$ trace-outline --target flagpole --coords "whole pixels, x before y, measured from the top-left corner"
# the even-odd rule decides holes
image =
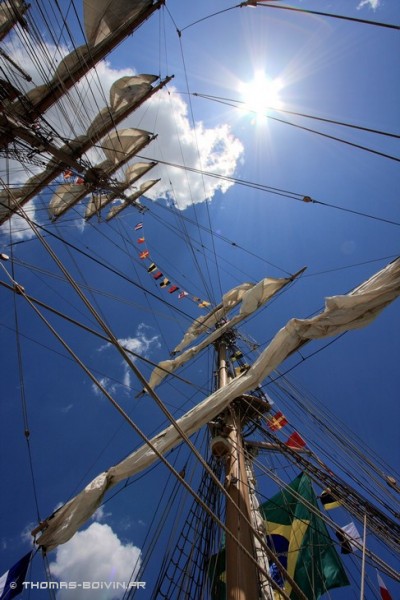
[[[365,511],[364,516],[364,526],[363,539],[362,558],[361,575],[360,596],[360,600],[364,600],[364,594],[365,574],[365,570],[366,548],[366,544],[367,516]]]

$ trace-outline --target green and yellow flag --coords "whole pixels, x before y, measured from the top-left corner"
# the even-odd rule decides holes
[[[226,600],[226,577],[225,554],[225,548],[223,547],[220,552],[212,556],[208,564],[208,574],[211,590],[211,596],[212,600]]]
[[[267,541],[273,551],[277,554],[279,561],[306,596],[308,600],[318,600],[328,589],[349,585],[349,581],[339,556],[335,549],[325,524],[314,510],[318,511],[317,500],[312,487],[310,478],[304,472],[290,483],[286,490],[279,493],[260,507],[264,520],[268,536]],[[271,575],[292,599],[296,600],[296,595],[289,584],[284,581],[276,564],[271,564]],[[303,503],[304,499],[308,504]]]

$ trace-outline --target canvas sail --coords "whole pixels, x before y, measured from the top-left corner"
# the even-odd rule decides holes
[[[367,325],[389,304],[400,295],[400,257],[348,294],[327,298],[324,312],[310,319],[291,319],[276,335],[249,370],[209,396],[177,421],[182,430],[189,436],[218,415],[232,400],[253,389],[264,379],[291,353],[310,340],[332,336]],[[37,542],[48,551],[67,541],[101,504],[106,491],[124,479],[137,473],[149,466],[156,460],[157,456],[150,446],[145,444],[122,461],[97,477],[81,492],[48,519],[48,527]],[[182,441],[176,428],[172,425],[151,439],[152,445],[162,454],[172,449]]]

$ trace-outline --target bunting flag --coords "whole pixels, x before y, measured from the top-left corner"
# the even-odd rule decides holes
[[[349,585],[349,581],[339,556],[330,537],[325,524],[318,514],[317,500],[313,490],[310,478],[307,474],[302,473],[281,492],[259,507],[263,516],[267,534],[267,543],[275,553],[279,561],[307,598],[317,600],[329,589]],[[290,598],[294,599],[298,596],[293,592],[290,584],[282,579],[282,575],[276,564],[271,563],[271,576],[277,573],[276,581],[284,590]],[[312,509],[308,508],[311,504]],[[307,506],[303,502],[307,502]]]
[[[339,500],[334,496],[332,495],[331,491],[328,487],[327,489],[323,491],[319,497],[323,505],[326,510],[330,510],[339,507],[341,504]]]
[[[76,176],[75,182],[77,185],[81,185],[85,183],[85,182],[84,178],[78,176],[77,178]]]
[[[64,179],[68,179],[72,177],[73,175],[73,171],[70,169],[66,169],[68,170],[64,171],[63,175]]]
[[[32,552],[29,552],[7,571],[0,578],[0,600],[10,600],[20,594],[23,590],[23,586],[31,557]]]
[[[286,418],[282,413],[283,412],[277,412],[274,416],[270,416],[268,419],[268,428],[272,430],[272,431],[276,431],[279,430],[285,426],[288,422]]]
[[[152,274],[153,278],[156,280],[161,279],[165,275],[157,268],[156,263],[152,262],[147,269],[147,272]],[[206,308],[212,304],[206,300],[196,297],[192,297],[192,300],[197,303],[199,308]],[[147,249],[139,253],[139,258],[143,260],[150,257],[150,253],[148,249]],[[171,284],[170,279],[165,278],[160,284],[160,288],[164,288]],[[179,286],[172,284],[168,291],[171,294],[179,290]],[[189,295],[187,291],[181,291],[178,295],[178,299],[181,299]],[[138,231],[143,229],[143,222],[135,224],[134,230]],[[146,237],[142,236],[137,239],[137,244],[141,245],[145,243],[145,238]],[[82,183],[84,182],[82,179]]]
[[[300,435],[295,430],[290,436],[286,442],[287,446],[293,449],[299,449],[303,448],[307,445],[306,443]]]
[[[338,539],[341,545],[341,554],[348,554],[359,548],[359,544],[362,544],[362,539],[354,523],[350,522],[349,524],[342,527],[335,532]]]
[[[379,586],[381,598],[383,600],[393,600],[391,595],[388,590],[384,582],[380,576],[378,572],[377,574],[378,584]]]
[[[197,305],[201,308],[206,308],[210,306],[212,304],[209,302],[204,300],[202,301]]]

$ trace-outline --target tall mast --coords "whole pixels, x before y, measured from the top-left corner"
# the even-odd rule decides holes
[[[249,490],[249,484],[244,456],[244,451],[242,433],[243,417],[239,401],[231,404],[222,416],[222,428],[226,437],[215,436],[212,441],[213,452],[217,455],[223,456],[225,460],[225,487],[227,492],[226,517],[226,525],[228,529],[251,556],[256,557],[253,532],[250,524],[252,520]],[[260,591],[259,576],[255,564],[245,553],[238,543],[228,535],[226,539],[226,572],[227,600],[253,600],[260,598]],[[221,338],[217,344],[218,376],[218,388],[224,387],[228,382],[226,355],[227,345]]]

